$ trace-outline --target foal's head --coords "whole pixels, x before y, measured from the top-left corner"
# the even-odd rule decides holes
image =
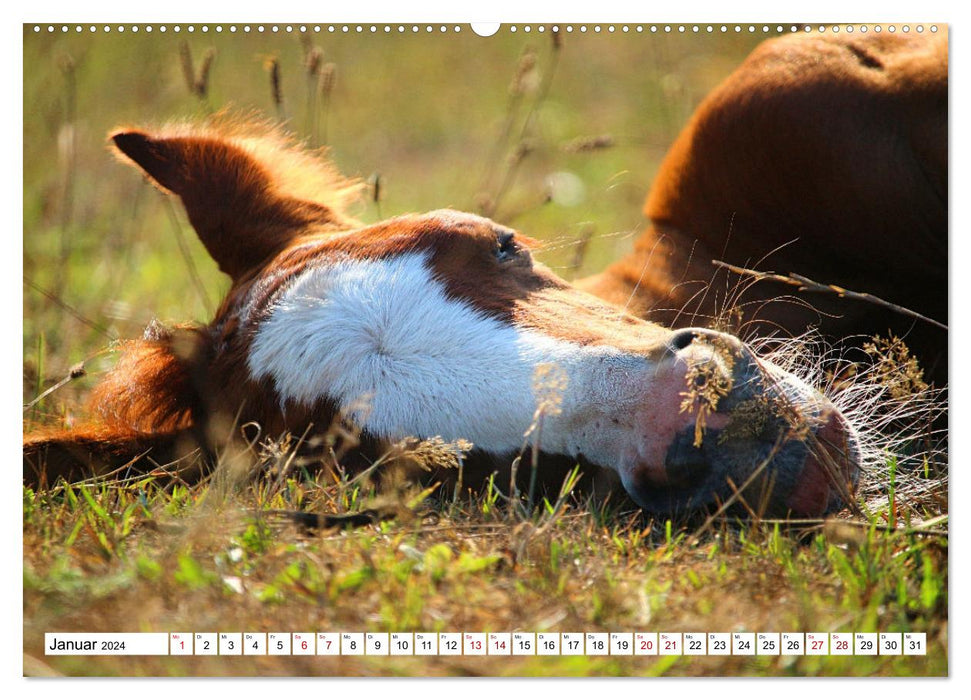
[[[243,406],[271,406],[277,420],[326,420],[312,414],[326,406],[349,413],[367,433],[377,438],[432,437],[467,440],[484,452],[505,456],[522,450],[527,432],[544,453],[566,455],[617,471],[628,494],[645,509],[667,511],[694,508],[742,495],[751,507],[775,514],[816,515],[841,507],[857,482],[859,458],[857,440],[847,421],[825,398],[800,381],[765,362],[734,337],[706,329],[669,330],[633,316],[571,286],[533,258],[530,239],[485,218],[449,210],[400,217],[365,227],[343,216],[339,200],[346,189],[325,167],[295,149],[238,131],[174,131],[155,134],[126,130],[112,136],[117,147],[161,186],[179,196],[207,249],[234,284],[210,328],[212,368],[233,368],[216,388]]]

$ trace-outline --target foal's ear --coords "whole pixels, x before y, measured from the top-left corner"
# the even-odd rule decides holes
[[[265,262],[297,237],[324,227],[339,227],[343,222],[342,216],[322,202],[293,196],[280,185],[292,174],[275,159],[273,150],[265,148],[266,158],[255,155],[260,150],[247,148],[242,142],[205,133],[167,136],[154,136],[138,130],[122,130],[112,134],[111,139],[119,151],[138,166],[161,187],[179,196],[200,239],[221,269],[235,279]]]
[[[137,131],[120,131],[112,134],[111,137],[115,145],[123,154],[140,167],[163,188],[181,196],[188,183],[189,177],[184,167],[187,145],[184,138],[178,143],[173,140],[154,140],[145,133]]]

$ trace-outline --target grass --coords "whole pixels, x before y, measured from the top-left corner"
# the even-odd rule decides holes
[[[128,483],[89,484],[24,494],[24,650],[31,668],[73,675],[780,675],[947,675],[947,535],[881,527],[883,513],[874,513],[870,522],[842,528],[722,521],[708,533],[694,538],[691,523],[647,520],[641,515],[568,499],[524,515],[509,510],[490,492],[436,505],[437,522],[391,520],[356,530],[304,532],[264,511],[341,502],[356,509],[376,497],[367,486],[353,493],[335,483],[289,480],[273,495],[261,483],[250,483],[220,497],[213,488],[162,485],[150,477]],[[918,631],[927,632],[928,654],[922,657],[550,657],[474,658],[268,657],[240,659],[171,657],[99,658],[43,657],[43,632],[50,631],[563,631]]]
[[[510,508],[495,482],[475,497],[460,493],[432,506],[438,523],[407,516],[415,504],[396,504],[400,517],[359,529],[308,534],[267,512],[300,507],[345,514],[375,503],[367,481],[292,479],[190,486],[147,478],[23,491],[23,597],[25,672],[77,675],[853,675],[947,675],[948,577],[946,515],[906,498],[905,475],[893,468],[889,502],[855,523],[786,525],[758,522],[652,521],[624,509],[568,496],[546,502],[527,492]],[[227,285],[189,229],[183,212],[109,155],[105,135],[116,126],[199,116],[230,106],[282,117],[307,142],[325,145],[341,171],[371,183],[370,194],[353,213],[366,221],[447,206],[483,211],[545,242],[539,257],[567,278],[595,271],[627,250],[642,224],[640,206],[660,159],[697,102],[762,38],[746,36],[563,35],[557,48],[547,35],[501,34],[487,40],[470,35],[314,35],[310,43],[284,35],[36,34],[24,27],[24,405],[64,382],[24,413],[25,427],[75,421],[86,390],[110,361],[113,340],[138,335],[150,320],[208,320]],[[56,631],[916,631],[928,633],[927,657],[581,657],[509,658],[439,657],[93,658],[43,657],[43,632]]]

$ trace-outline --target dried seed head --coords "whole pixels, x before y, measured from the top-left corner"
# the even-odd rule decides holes
[[[315,49],[313,46],[312,40],[310,34],[306,32],[302,32],[299,34],[299,38],[305,57],[307,57],[311,51]]]
[[[332,63],[327,63],[320,69],[319,78],[319,92],[321,96],[325,98],[329,97],[335,85],[337,69],[336,64]]]
[[[305,64],[308,76],[313,77],[317,76],[322,65],[323,53],[319,48],[314,47],[306,54]]]
[[[613,136],[608,134],[604,134],[596,136],[576,138],[566,143],[562,146],[562,150],[572,153],[586,152],[614,147],[615,143]]]
[[[732,375],[734,364],[734,355],[729,347],[716,341],[711,343],[716,357],[722,359],[722,364],[715,358],[706,358],[690,361],[685,375],[687,390],[680,393],[683,397],[680,412],[690,412],[697,408],[694,437],[694,447],[700,447],[707,424],[707,416],[716,412],[720,399],[728,395],[732,388]]]
[[[892,399],[900,399],[919,394],[925,391],[930,387],[924,379],[923,371],[916,358],[912,356],[909,349],[903,341],[895,336],[888,338],[874,336],[873,341],[865,344],[862,349],[873,359],[875,364],[873,372],[877,382],[885,387]]]
[[[62,73],[68,75],[73,73],[76,67],[76,64],[73,58],[68,54],[61,54],[58,58],[58,66]]]
[[[274,105],[279,108],[283,103],[283,96],[282,91],[279,60],[274,57],[267,60],[265,66],[270,73],[271,93]]]
[[[461,439],[446,443],[439,435],[428,439],[407,438],[393,445],[391,449],[391,456],[395,458],[407,457],[413,460],[425,469],[454,469],[458,467],[462,459],[473,447],[472,443]]]
[[[194,93],[201,98],[205,98],[208,92],[209,76],[211,67],[213,63],[216,53],[215,48],[209,48],[205,53],[200,64],[199,72],[194,84]]]
[[[383,180],[380,173],[373,173],[368,179],[368,185],[372,194],[372,201],[377,204],[380,200],[382,191]]]
[[[727,333],[731,335],[739,335],[743,327],[743,321],[744,317],[742,307],[737,305],[733,305],[720,311],[712,321],[711,329]]]
[[[191,55],[191,51],[187,42],[183,40],[179,46],[180,62],[186,85],[190,93],[195,93],[195,73]]]
[[[509,88],[510,94],[514,96],[520,96],[534,93],[539,84],[539,72],[537,68],[537,59],[535,51],[531,48],[527,47],[521,57],[515,74]]]

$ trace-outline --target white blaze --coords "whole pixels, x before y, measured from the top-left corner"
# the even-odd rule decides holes
[[[637,405],[645,397],[644,379],[653,369],[645,359],[608,347],[584,347],[530,330],[519,329],[483,314],[465,302],[447,297],[444,286],[432,277],[426,254],[410,253],[383,260],[345,260],[303,271],[277,298],[267,318],[258,326],[248,361],[250,372],[257,378],[271,377],[282,399],[309,405],[327,396],[343,410],[351,410],[365,400],[369,408],[352,416],[370,433],[385,438],[442,436],[445,440],[466,439],[482,449],[496,453],[518,450],[535,414],[534,374],[539,364],[557,364],[568,377],[559,415],[546,417],[541,443],[545,450],[575,455],[580,452],[606,466],[612,466]],[[624,417],[617,425],[611,418]]]

